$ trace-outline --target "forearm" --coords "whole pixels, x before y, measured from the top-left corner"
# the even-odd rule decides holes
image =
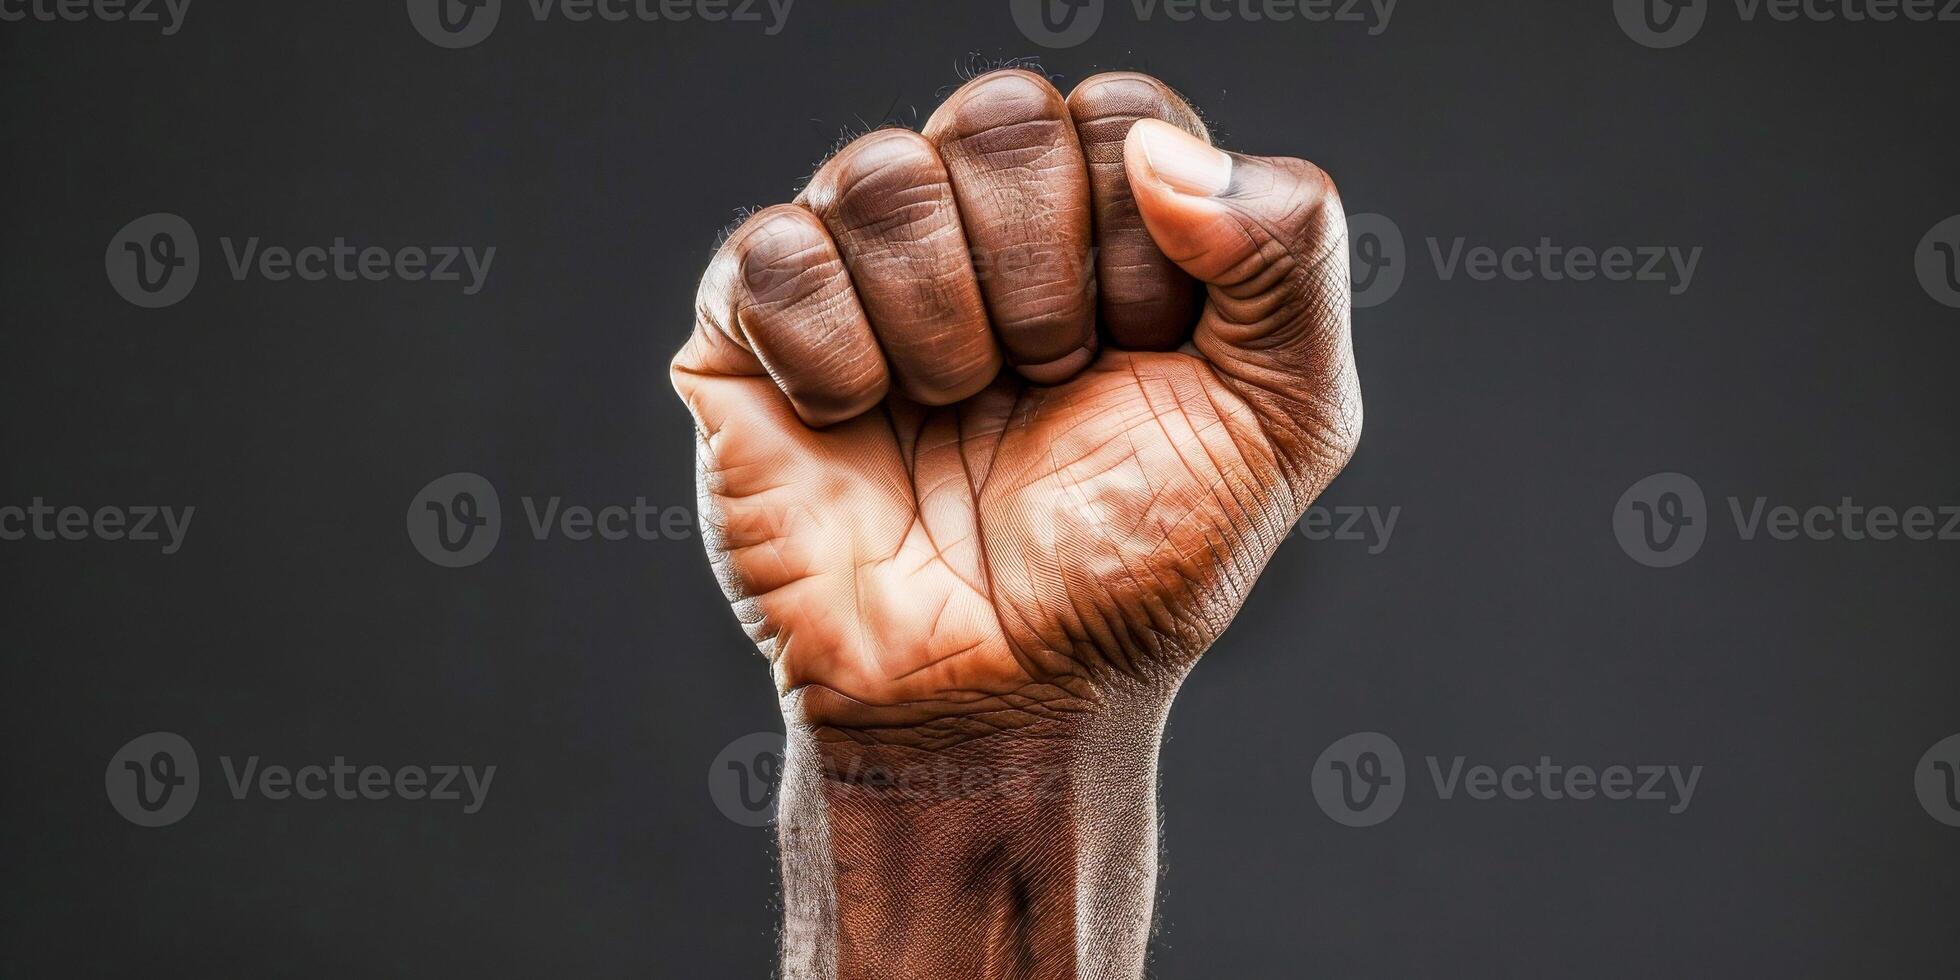
[[[781,838],[785,898],[784,975],[791,980],[1133,980],[1142,974],[1156,873],[1155,766],[1159,728],[1155,719],[1143,724],[1081,724],[1059,733],[1008,732],[933,750],[837,739],[836,733],[792,732],[782,801]]]

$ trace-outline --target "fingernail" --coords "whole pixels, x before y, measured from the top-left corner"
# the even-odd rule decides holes
[[[1229,185],[1232,163],[1230,156],[1172,125],[1155,120],[1140,120],[1134,127],[1141,141],[1147,163],[1161,180],[1180,193],[1208,197],[1221,192]]]

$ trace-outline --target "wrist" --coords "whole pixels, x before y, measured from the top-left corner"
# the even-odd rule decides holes
[[[986,736],[928,750],[907,739],[871,738],[835,729],[793,730],[781,824],[786,899],[786,974],[840,980],[957,976],[963,980],[1140,977],[1155,884],[1155,768],[1162,712],[1148,717],[1118,724],[1099,714]]]
[[[826,810],[836,870],[839,977],[1071,977],[1075,951],[1076,862],[1086,837],[1073,760],[1066,742],[1009,737],[1012,742],[986,738],[939,752],[848,742],[820,742]]]

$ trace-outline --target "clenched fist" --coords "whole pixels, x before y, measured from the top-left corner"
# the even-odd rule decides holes
[[[892,129],[864,135],[827,161],[796,201],[757,212],[727,239],[703,278],[694,333],[672,364],[673,381],[697,422],[702,523],[711,560],[739,618],[770,661],[792,736],[783,821],[790,977],[1137,977],[1155,867],[1150,814],[1157,738],[1173,692],[1190,665],[1227,627],[1284,534],[1351,456],[1362,421],[1351,343],[1344,214],[1329,177],[1304,161],[1215,150],[1197,113],[1161,81],[1128,72],[1091,77],[1065,98],[1042,76],[1013,69],[985,75],[959,89],[918,133]],[[902,792],[892,773],[949,760],[1042,792],[973,794]]]

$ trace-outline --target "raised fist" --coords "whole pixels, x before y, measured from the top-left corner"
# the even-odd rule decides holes
[[[740,620],[771,662],[790,737],[780,823],[785,908],[783,975],[791,980],[1134,978],[1142,974],[1155,876],[1154,779],[1157,748],[1170,700],[1191,663],[1226,629],[1286,531],[1352,455],[1362,420],[1352,352],[1346,223],[1331,181],[1308,162],[1217,151],[1195,111],[1160,81],[1132,73],[1096,75],[1065,98],[1041,75],[1011,69],[970,81],[932,115],[922,135],[892,128],[858,138],[825,163],[795,202],[755,213],[718,250],[699,289],[695,332],[673,362],[673,381],[697,421],[702,528],[712,562]]]
[[[1303,160],[1235,155],[1212,148],[1197,113],[1161,81],[1129,72],[1091,77],[1065,98],[1041,75],[1012,69],[985,75],[957,90],[919,133],[887,128],[855,140],[824,164],[796,201],[755,213],[720,247],[699,288],[696,331],[672,364],[673,381],[698,422],[700,499],[709,555],[741,620],[772,664],[779,693],[796,694],[797,720],[849,737],[929,746],[1097,710],[1110,699],[1165,694],[1231,620],[1285,532],[1351,456],[1362,420],[1350,342],[1347,246],[1343,213],[1330,178]]]

